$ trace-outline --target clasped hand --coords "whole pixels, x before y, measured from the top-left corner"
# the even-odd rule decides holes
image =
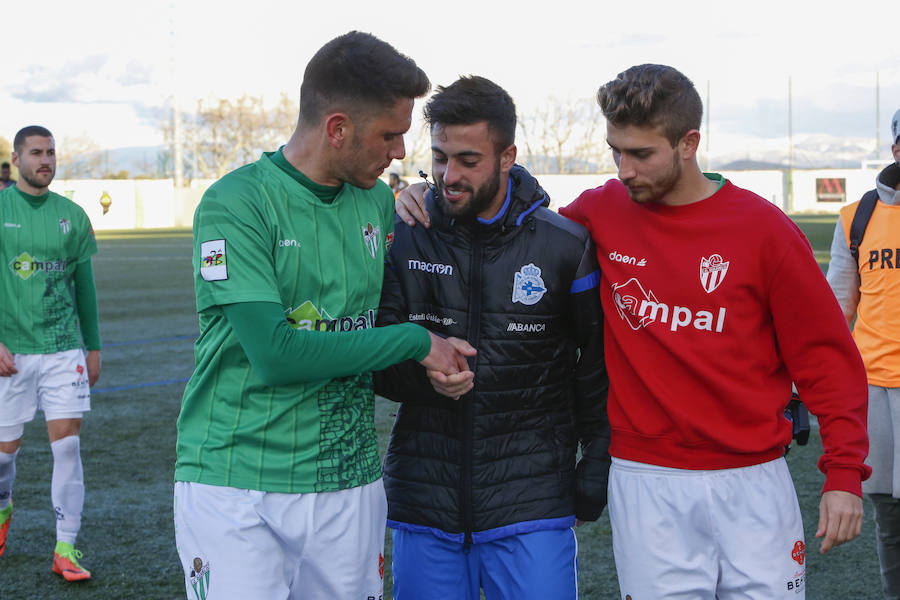
[[[425,359],[419,362],[426,368],[426,372],[433,387],[437,392],[451,398],[456,399],[471,390],[474,384],[474,373],[469,367],[466,357],[470,357],[476,355],[476,350],[464,340],[455,337],[443,338],[429,332],[431,339],[431,349]]]

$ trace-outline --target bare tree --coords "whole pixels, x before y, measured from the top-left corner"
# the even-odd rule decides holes
[[[61,139],[57,149],[57,176],[61,179],[80,179],[99,178],[102,171],[103,155],[98,144],[83,131],[80,135],[65,137]]]
[[[245,95],[233,101],[227,99],[197,100],[195,113],[183,114],[182,124],[185,147],[184,157],[185,171],[195,178],[219,178],[233,169],[256,160],[263,150],[274,150],[288,139],[296,123],[298,108],[284,92],[274,106],[267,107],[262,96]],[[162,128],[166,141],[171,144],[174,138],[173,125],[166,121]]]
[[[131,175],[133,179],[154,179],[166,176],[165,169],[159,167],[163,166],[169,155],[168,151],[164,150],[154,150],[145,152],[138,158],[133,161],[134,171]]]
[[[594,172],[603,168],[608,160],[608,150],[605,145],[602,134],[603,120],[596,102],[591,99],[562,99],[552,96],[534,110],[519,118],[520,146],[524,148],[524,162],[534,173],[581,173]]]
[[[565,168],[564,146],[572,134],[574,119],[572,107],[565,105],[557,98],[552,97],[518,120],[524,143],[527,164],[534,173],[563,173]]]
[[[233,102],[224,98],[205,105],[202,100],[198,100],[193,122],[189,121],[185,122],[185,139],[189,157],[202,176],[208,178],[219,178],[237,166],[251,161],[256,147],[254,133],[258,133],[262,124],[262,98],[244,96]]]
[[[606,142],[606,122],[595,99],[591,98],[582,100],[581,125],[572,150],[574,161],[572,173],[589,173],[614,169],[611,152]]]
[[[264,127],[260,143],[263,150],[273,150],[286,143],[292,134],[297,124],[299,113],[299,103],[293,99],[286,93],[282,92],[277,103],[271,108],[265,111]]]

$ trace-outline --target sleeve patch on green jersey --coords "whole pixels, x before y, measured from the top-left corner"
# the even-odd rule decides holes
[[[206,281],[219,281],[228,279],[226,257],[226,239],[214,240],[206,241],[201,244],[200,271],[202,278]]]

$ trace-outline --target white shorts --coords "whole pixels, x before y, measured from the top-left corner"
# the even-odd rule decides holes
[[[37,410],[43,410],[46,420],[70,418],[79,418],[90,409],[90,388],[84,354],[80,348],[51,354],[14,354],[14,360],[18,373],[9,377],[0,377],[0,442],[11,441],[21,438],[25,423],[33,419]]]
[[[387,509],[383,483],[381,479],[370,484],[336,492],[293,494],[255,491],[187,482],[175,482],[175,526],[177,550],[184,570],[187,598],[192,599],[229,600],[264,599],[268,600],[327,599],[382,600],[384,567],[383,555]]]
[[[614,555],[622,597],[689,600],[705,600],[805,598],[806,555],[801,514],[787,464],[783,458],[744,468],[701,471],[666,468],[613,458],[610,472],[608,508],[612,526]]]

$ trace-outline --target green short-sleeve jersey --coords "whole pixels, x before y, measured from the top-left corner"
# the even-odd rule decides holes
[[[82,343],[77,316],[73,276],[78,264],[89,260],[98,250],[89,219],[82,208],[64,196],[51,192],[40,197],[30,196],[13,186],[0,191],[0,292],[0,340],[12,353],[31,354],[47,354],[78,348]]]
[[[280,303],[288,321],[295,329],[345,331],[373,327],[381,291],[385,250],[393,235],[393,194],[382,181],[369,191],[345,184],[333,202],[327,205],[273,163],[268,153],[256,162],[230,173],[208,188],[194,216],[194,260],[195,286],[201,333],[195,347],[195,370],[185,390],[178,426],[176,480],[276,492],[301,493],[346,489],[369,483],[381,476],[374,425],[374,397],[370,373],[275,387],[268,387],[255,372],[220,307],[227,304],[258,301]]]

